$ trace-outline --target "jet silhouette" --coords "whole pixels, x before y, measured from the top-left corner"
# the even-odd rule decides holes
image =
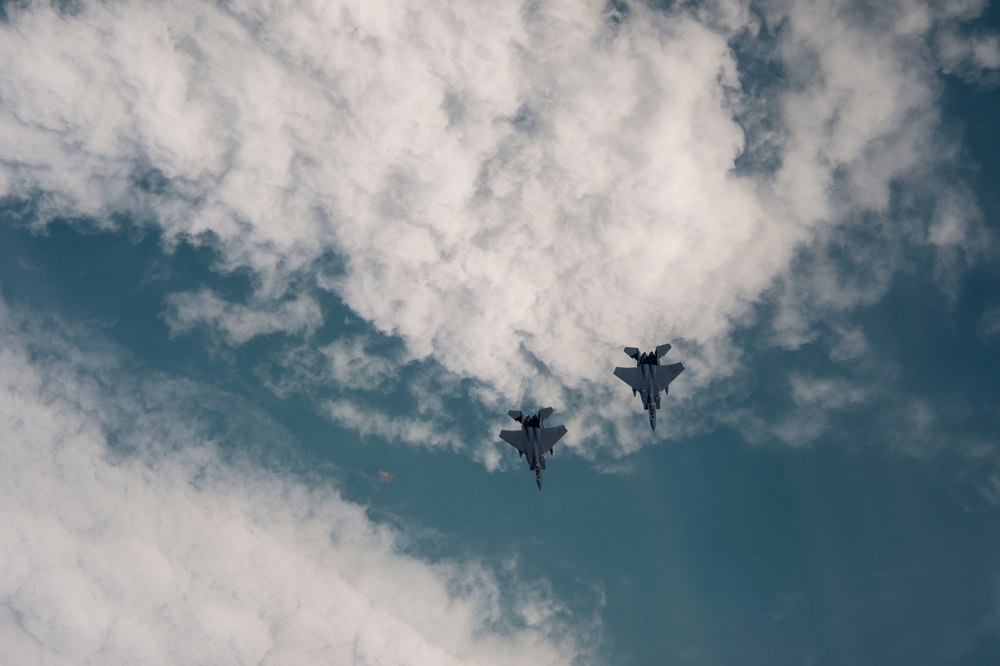
[[[670,343],[656,347],[654,352],[640,354],[638,349],[633,347],[624,347],[624,352],[636,361],[637,365],[633,368],[617,367],[613,373],[630,386],[634,395],[640,394],[644,408],[648,411],[651,428],[655,431],[656,425],[656,411],[661,405],[660,392],[669,393],[668,386],[685,369],[683,364],[660,365],[660,360],[671,348]]]
[[[523,416],[521,411],[511,410],[507,414],[521,425],[521,430],[502,430],[498,436],[518,450],[521,457],[527,456],[529,468],[535,471],[537,487],[542,490],[542,471],[546,466],[546,453],[551,454],[553,447],[567,431],[565,426],[543,427],[543,422],[554,410],[550,407],[541,410],[535,416]]]

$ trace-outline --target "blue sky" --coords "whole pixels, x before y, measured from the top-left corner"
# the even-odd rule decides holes
[[[478,3],[5,3],[0,31],[0,488],[0,662],[45,663],[995,664],[1000,654],[1000,467],[997,459],[1000,298],[996,239],[1000,46],[995,8],[980,4],[810,2],[609,3],[570,0],[488,6]],[[631,392],[611,374],[627,344],[649,349],[666,341],[688,369],[671,387],[655,435]],[[521,460],[496,436],[509,410],[552,406],[569,431],[550,460],[542,493]]]

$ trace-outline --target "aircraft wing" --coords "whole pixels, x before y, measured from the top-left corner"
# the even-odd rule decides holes
[[[523,430],[502,430],[499,435],[501,439],[512,445],[522,454],[527,453],[528,449],[528,440]]]
[[[563,425],[549,428],[543,428],[540,433],[540,448],[544,451],[548,451],[566,434],[567,430]]]
[[[620,367],[616,367],[613,374],[619,378],[627,384],[635,391],[644,391],[646,387],[644,382],[642,373],[640,369],[636,367],[630,368]]]
[[[681,362],[664,366],[656,366],[655,375],[658,385],[662,388],[670,384],[685,368]]]

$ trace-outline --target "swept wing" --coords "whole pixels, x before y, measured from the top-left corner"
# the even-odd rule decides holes
[[[567,430],[563,425],[554,427],[541,429],[539,438],[540,448],[544,451],[550,451],[562,436],[566,434]]]
[[[614,369],[614,374],[626,383],[635,391],[645,391],[646,386],[644,380],[641,370],[636,367],[630,368],[618,367]]]
[[[523,430],[501,430],[500,434],[500,438],[512,445],[522,454],[528,453],[528,440]]]
[[[660,387],[665,387],[673,381],[685,369],[682,363],[679,362],[674,364],[663,366],[656,366],[653,372]]]

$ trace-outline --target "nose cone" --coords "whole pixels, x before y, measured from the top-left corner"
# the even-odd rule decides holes
[[[542,478],[541,471],[537,469],[536,470],[536,482],[539,490],[543,489],[542,488]]]
[[[650,424],[653,431],[655,431],[656,427],[656,419],[655,412],[650,412]]]

